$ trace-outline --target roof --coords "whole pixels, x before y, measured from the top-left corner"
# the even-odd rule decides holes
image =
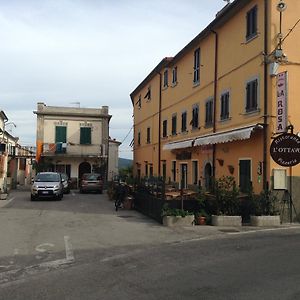
[[[249,0],[236,0],[231,3],[226,4],[226,5],[222,10],[218,12],[214,20],[202,31],[189,43],[172,58],[168,57],[164,58],[150,73],[138,86],[130,95],[133,105],[133,98],[150,80],[160,72],[163,68],[172,66],[180,60],[185,54],[196,46],[196,45],[210,34],[216,30],[225,23],[242,8],[249,3]]]

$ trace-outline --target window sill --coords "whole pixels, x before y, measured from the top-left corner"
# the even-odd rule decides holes
[[[213,127],[213,123],[209,123],[205,124],[204,128],[212,128]]]
[[[193,88],[200,86],[200,81],[196,81],[198,82],[193,82]]]
[[[162,92],[163,91],[168,89],[168,86],[163,86],[162,88]]]
[[[245,116],[251,115],[258,114],[260,113],[260,109],[258,107],[258,109],[247,111],[243,113],[241,114]]]
[[[177,86],[178,82],[175,82],[171,84],[172,89],[173,88]]]
[[[188,130],[183,130],[185,131],[181,131],[181,134],[184,135],[188,134]]]
[[[245,44],[251,43],[250,42],[258,37],[258,32],[256,32],[256,33],[251,35],[247,37],[246,38]]]
[[[227,117],[229,118],[224,118],[219,120],[219,123],[224,123],[229,121],[233,118],[231,117]]]
[[[193,127],[191,130],[192,132],[199,131],[201,127]]]

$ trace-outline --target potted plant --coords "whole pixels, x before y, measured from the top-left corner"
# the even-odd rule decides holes
[[[164,204],[161,215],[162,217],[164,227],[165,226],[190,226],[194,225],[194,214],[191,212],[182,209],[172,208],[169,207],[168,204]]]
[[[234,177],[230,176],[224,176],[219,179],[215,181],[214,188],[214,192],[216,199],[216,209],[217,215],[212,215],[212,225],[219,226],[242,226],[242,218],[240,214],[240,201],[238,197],[239,193],[235,183]]]
[[[252,226],[280,226],[280,215],[278,207],[278,200],[276,196],[272,194],[270,190],[267,189],[263,191],[258,195],[253,194],[251,198],[254,214],[250,216],[250,222]]]
[[[195,223],[198,225],[206,225],[206,224],[208,217],[207,213],[203,209],[195,213]]]

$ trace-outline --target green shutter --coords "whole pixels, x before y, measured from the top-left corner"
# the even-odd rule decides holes
[[[66,143],[66,129],[68,129],[64,126],[56,126],[55,137],[55,143]]]
[[[81,127],[80,130],[80,144],[91,144],[91,128],[89,127]]]

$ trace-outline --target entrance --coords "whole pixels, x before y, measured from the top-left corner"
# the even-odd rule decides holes
[[[240,160],[239,163],[239,187],[241,192],[245,192],[245,193],[249,191],[251,183],[251,160],[247,159],[243,160]]]
[[[86,173],[91,173],[91,165],[87,162],[82,162],[81,164],[80,162],[78,173],[78,179],[80,180],[83,174]]]
[[[180,172],[181,170],[180,179],[181,179],[180,183],[180,187],[184,189],[188,188],[187,187],[187,179],[188,165],[186,163],[182,163],[180,166]]]
[[[206,191],[210,191],[212,186],[212,167],[210,163],[206,163],[204,171],[204,173],[205,187]]]

